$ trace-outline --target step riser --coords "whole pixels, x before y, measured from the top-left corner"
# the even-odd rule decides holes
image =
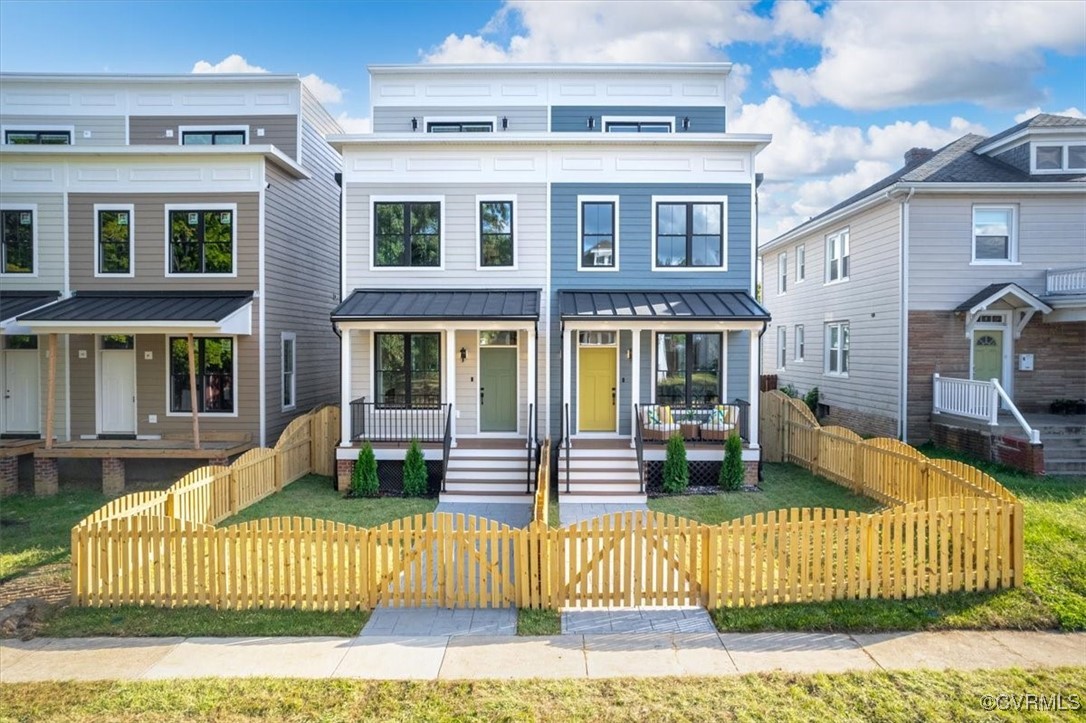
[[[588,494],[611,493],[634,495],[640,494],[640,486],[636,484],[603,484],[582,483],[578,484],[571,484],[570,492],[566,494],[564,486],[560,486],[560,495],[564,496],[570,494]]]
[[[498,473],[479,474],[479,473],[455,473],[450,472],[446,478],[449,481],[491,483],[489,482],[522,483],[527,483],[527,477],[524,475],[513,475]]]
[[[616,470],[637,470],[637,465],[636,460],[594,460],[572,459],[570,462],[570,468],[603,470],[607,471]],[[560,467],[564,470],[564,462]]]
[[[509,464],[490,465],[475,463],[458,463],[451,461],[448,467],[449,471],[480,472],[499,472],[517,474],[526,474],[529,466],[525,463],[511,465]]]
[[[459,492],[475,494],[498,493],[511,493],[526,494],[527,484],[510,484],[506,483],[484,484],[475,484],[459,482],[454,482],[450,480],[445,484],[445,493]]]

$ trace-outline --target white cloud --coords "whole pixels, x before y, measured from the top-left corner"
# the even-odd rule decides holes
[[[231,54],[218,63],[213,64],[204,60],[197,61],[193,66],[192,73],[265,73],[269,72],[265,68],[251,64],[242,56],[238,54]]]
[[[1034,0],[1030,2],[866,2],[858,1],[831,4],[820,21],[811,18],[795,7],[780,8],[777,29],[810,39],[821,33],[822,60],[815,67],[806,69],[778,68],[770,73],[775,87],[783,95],[803,105],[826,101],[851,109],[875,109],[922,103],[969,101],[1003,108],[1044,99],[1033,78],[1044,67],[1044,52],[1078,53],[1086,46],[1086,3],[1057,0]]]
[[[450,35],[439,45],[422,54],[424,62],[443,63],[487,62],[606,62],[699,61],[718,59],[718,49],[736,41],[769,39],[772,28],[771,20],[754,14],[752,0],[731,1],[675,0],[664,5],[654,0],[569,0],[565,2],[534,0],[506,0],[504,5],[479,34]],[[505,45],[488,38],[513,24],[515,19],[520,33],[513,35]]]
[[[310,74],[302,77],[302,81],[317,100],[324,104],[329,104],[340,103],[343,99],[343,91],[337,86],[324,80],[315,74]]]
[[[1048,111],[1043,111],[1041,107],[1034,106],[1014,116],[1015,123],[1020,123],[1033,117],[1043,112],[1050,112]],[[1061,111],[1051,111],[1052,114],[1077,118],[1086,118],[1086,113],[1076,107],[1070,107]]]
[[[341,112],[335,119],[343,129],[345,133],[372,133],[372,122],[371,118],[363,118],[351,117],[345,112]]]

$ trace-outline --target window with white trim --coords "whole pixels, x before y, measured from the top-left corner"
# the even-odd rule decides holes
[[[284,412],[296,408],[296,334],[291,332],[283,332],[281,336],[281,368],[282,390],[282,408]]]
[[[777,291],[778,295],[786,294],[787,290],[788,277],[787,272],[787,254],[783,252],[778,255],[778,287]]]
[[[581,270],[615,270],[617,266],[618,214],[618,198],[579,198],[580,240],[580,259],[578,267]]]
[[[514,211],[514,202],[510,200],[480,200],[479,205],[480,266],[486,268],[515,266]]]
[[[805,337],[804,326],[800,324],[795,326],[795,361],[804,361],[805,355]]]
[[[848,322],[837,322],[827,324],[825,330],[825,373],[829,375],[847,376],[850,368],[850,335]]]
[[[247,140],[246,130],[234,129],[210,129],[208,130],[181,130],[181,145],[245,145]]]
[[[781,324],[778,329],[777,369],[783,369],[786,367],[787,355],[787,327]]]
[[[826,237],[826,283],[846,280],[849,278],[850,268],[849,230],[845,229]]]
[[[235,222],[234,209],[173,208],[168,210],[169,240],[169,274],[234,274]]]
[[[110,275],[129,276],[133,275],[132,262],[132,248],[133,210],[132,206],[107,207],[96,206],[97,271],[97,275]]]
[[[35,211],[31,208],[5,208],[0,213],[2,217],[2,245],[0,251],[1,258],[0,271],[4,274],[31,274],[35,273],[34,242]]]
[[[656,242],[655,268],[720,268],[724,266],[725,211],[723,202],[657,202],[655,206],[656,220],[655,238]]]
[[[374,265],[380,267],[439,267],[441,263],[441,201],[411,201],[407,202],[374,202],[375,231],[374,240]]]
[[[1086,170],[1086,143],[1080,142],[1056,143],[1041,143],[1032,145],[1032,170],[1036,173],[1062,173]]]
[[[799,244],[796,249],[796,282],[798,283],[805,280],[805,244]]]
[[[4,143],[12,145],[72,145],[72,131],[64,130],[14,129],[4,129]]]
[[[1005,263],[1017,261],[1016,224],[1016,210],[1014,206],[973,206],[972,243],[973,263]]]

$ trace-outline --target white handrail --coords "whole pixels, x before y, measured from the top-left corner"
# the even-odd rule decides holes
[[[997,426],[1001,400],[1025,432],[1032,444],[1040,444],[1039,432],[1029,425],[996,378],[988,381],[948,378],[933,374],[933,414],[943,413],[985,421],[992,426]]]
[[[1029,439],[1032,444],[1040,444],[1039,431],[1032,428],[1026,421],[1016,406],[999,383],[998,379],[992,378],[991,383],[995,390],[1006,405],[1008,409],[1026,433]]]

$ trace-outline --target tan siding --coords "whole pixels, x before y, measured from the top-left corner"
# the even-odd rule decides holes
[[[180,126],[228,126],[249,125],[248,143],[252,145],[274,145],[290,157],[297,158],[297,115],[256,115],[224,116],[131,116],[130,121],[130,145],[179,145]],[[258,136],[256,131],[264,128],[264,136]],[[167,136],[168,129],[173,131],[172,137]]]
[[[54,116],[0,115],[0,124],[9,129],[24,129],[31,130],[44,126],[74,126],[73,145],[80,146],[125,146],[125,118],[121,116]],[[84,136],[89,132],[90,137]]]
[[[36,205],[37,213],[35,218],[37,241],[36,276],[21,274],[0,274],[0,287],[5,291],[18,291],[39,290],[62,291],[64,286],[64,226],[62,194],[7,193],[0,189],[0,203],[7,207],[18,208],[24,204],[27,208]]]
[[[825,404],[897,417],[898,403],[900,335],[899,244],[900,205],[886,202],[822,232],[810,234],[786,246],[763,256],[763,299],[773,319],[763,339],[763,373],[778,373],[780,385],[791,384],[804,393],[816,385]],[[824,349],[825,323],[832,321],[849,321],[850,336],[850,375],[846,378],[824,375]],[[850,233],[850,279],[844,283],[825,284],[825,237],[848,226]],[[782,250],[788,253],[788,292],[778,295],[778,257]],[[787,326],[787,363],[784,369],[777,370],[778,326]],[[804,243],[806,252],[806,281],[796,282],[796,246]],[[802,323],[805,333],[805,361],[795,362],[795,326]]]
[[[477,379],[478,333],[474,331],[457,331],[456,336],[456,349],[465,348],[469,355],[469,362],[465,364],[456,359],[456,394],[458,415],[456,423],[458,435],[475,434],[478,423],[478,384]]]
[[[241,194],[72,194],[69,199],[71,289],[76,290],[143,290],[180,289],[207,290],[256,290],[258,283],[259,202],[257,193]],[[237,277],[167,278],[165,272],[166,246],[166,224],[165,205],[170,204],[184,204],[198,208],[201,203],[237,203],[236,231],[237,237],[236,261]],[[95,229],[94,204],[133,204],[135,208],[135,278],[109,277],[95,278]]]
[[[1030,197],[1012,196],[916,196],[910,204],[910,235],[909,306],[911,310],[952,310],[987,284],[1013,282],[1036,294],[1044,293],[1045,269],[1086,266],[1086,196],[1073,194]],[[971,265],[972,245],[972,207],[976,204],[1012,204],[1019,208],[1019,265]]]
[[[69,335],[69,353],[72,423],[71,428],[72,438],[77,439],[84,435],[96,435],[96,354],[95,337],[91,335]],[[84,358],[80,358],[80,351],[84,352]]]

